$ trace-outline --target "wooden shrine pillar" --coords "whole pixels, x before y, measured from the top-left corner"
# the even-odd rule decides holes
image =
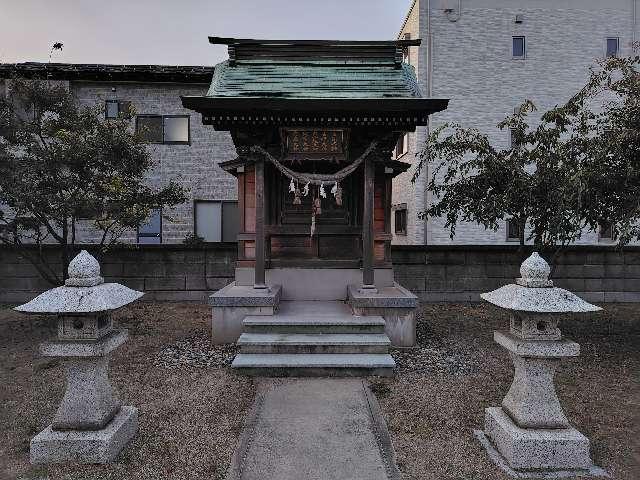
[[[255,227],[255,256],[254,279],[254,289],[266,289],[265,274],[265,217],[264,192],[265,186],[264,159],[260,157],[256,159],[255,168],[255,212],[256,216]]]
[[[371,293],[377,293],[375,285],[373,262],[374,248],[373,225],[374,203],[374,181],[375,169],[372,156],[368,156],[364,162],[364,195],[362,235],[362,246],[363,258],[362,262],[363,268],[363,284],[361,289]]]

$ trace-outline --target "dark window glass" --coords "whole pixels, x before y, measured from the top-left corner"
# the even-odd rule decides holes
[[[600,225],[600,231],[599,233],[600,239],[605,240],[615,240],[616,237],[614,225],[611,223],[605,223]]]
[[[143,223],[138,226],[138,243],[145,244],[158,244],[162,243],[162,209],[153,209],[150,213],[149,218]]]
[[[513,37],[512,42],[512,54],[514,58],[525,58],[525,37],[521,36],[516,36],[518,37]]]
[[[138,116],[136,128],[138,133],[142,135],[146,140],[152,143],[163,143],[163,117],[158,115],[159,116]]]
[[[222,206],[222,242],[235,242],[237,239],[239,228],[238,207],[237,202],[224,202]]]
[[[507,222],[507,240],[520,240],[521,235],[521,231],[519,223],[512,219],[508,219]]]
[[[606,51],[606,56],[609,57],[614,57],[618,55],[619,45],[619,38],[615,37],[609,37],[611,38],[607,38]]]
[[[401,235],[406,235],[407,231],[407,209],[397,209],[394,214],[395,218],[395,233]]]
[[[510,148],[514,148],[518,146],[518,131],[515,129],[511,128],[510,131]]]
[[[164,116],[164,143],[189,143],[189,116]]]

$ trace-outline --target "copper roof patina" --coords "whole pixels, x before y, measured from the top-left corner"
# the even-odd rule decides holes
[[[202,113],[204,123],[222,127],[240,123],[263,124],[315,124],[328,122],[334,124],[390,125],[408,127],[426,124],[428,115],[446,108],[448,99],[426,99],[421,94],[413,67],[402,60],[405,48],[420,45],[420,40],[374,41],[262,40],[246,40],[210,37],[210,43],[228,45],[229,59],[217,65],[207,96],[182,96],[183,105]]]

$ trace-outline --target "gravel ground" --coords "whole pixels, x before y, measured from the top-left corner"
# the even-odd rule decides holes
[[[388,424],[396,452],[398,465],[406,480],[437,480],[442,479],[485,480],[510,478],[495,467],[473,436],[473,429],[483,428],[485,407],[498,406],[509,388],[514,373],[507,352],[492,341],[492,330],[508,327],[508,317],[490,306],[443,304],[433,304],[423,307],[423,315],[418,324],[419,348],[394,351],[400,368],[396,377],[391,379],[371,379],[373,392],[377,395]],[[581,356],[564,362],[557,375],[558,394],[569,418],[575,427],[590,438],[592,458],[596,464],[605,468],[617,480],[636,480],[640,478],[640,312],[640,305],[609,305],[603,313],[583,321],[569,321],[566,330],[574,340],[581,344]]]
[[[73,466],[33,467],[28,464],[29,439],[49,423],[63,394],[63,372],[59,362],[36,357],[37,344],[55,334],[55,322],[41,317],[24,317],[8,310],[0,311],[0,464],[0,479],[8,478],[93,479],[223,479],[245,418],[255,395],[255,386],[250,379],[233,374],[227,367],[236,351],[234,346],[215,346],[210,343],[209,307],[189,304],[138,304],[117,313],[119,324],[129,329],[131,340],[114,353],[111,377],[125,403],[140,408],[140,433],[115,464],[107,466]],[[424,307],[418,321],[418,348],[392,350],[398,365],[396,378],[371,378],[372,388],[380,402],[393,439],[398,465],[406,480],[476,480],[507,479],[490,461],[473,436],[473,429],[482,427],[484,407],[497,406],[508,390],[513,372],[507,353],[492,341],[492,330],[507,326],[507,316],[488,306],[449,304],[437,304]],[[557,376],[558,393],[568,415],[578,429],[592,440],[592,459],[612,473],[615,479],[630,480],[640,478],[640,342],[639,337],[640,305],[607,305],[605,313],[584,322],[570,321],[564,331],[581,344],[582,355],[563,364]]]
[[[139,303],[117,313],[118,323],[129,330],[130,340],[113,354],[110,377],[125,404],[139,408],[140,433],[114,464],[107,466],[73,466],[31,467],[28,462],[29,440],[50,422],[63,393],[65,375],[59,362],[37,358],[37,344],[55,334],[55,322],[39,317],[26,317],[7,310],[0,311],[0,398],[0,478],[40,478],[81,480],[98,479],[223,479],[228,467],[247,412],[254,399],[255,389],[250,379],[236,375],[227,368],[221,368],[234,353],[231,347],[219,348],[208,344],[210,307],[190,304],[151,304]],[[194,351],[204,354],[192,365],[185,362],[177,368],[177,359],[187,358]],[[193,344],[193,348],[184,349],[185,344]]]

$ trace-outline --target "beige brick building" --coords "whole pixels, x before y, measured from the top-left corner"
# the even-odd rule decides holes
[[[636,0],[415,0],[400,30],[399,38],[422,38],[422,45],[411,49],[407,58],[416,70],[420,85],[426,96],[450,99],[448,110],[429,117],[431,128],[446,122],[456,122],[468,127],[474,127],[487,134],[494,145],[508,147],[509,131],[500,131],[495,125],[526,99],[533,100],[540,112],[562,103],[583,86],[588,76],[588,67],[598,58],[613,53],[620,55],[630,54],[632,42],[640,38]],[[506,221],[496,233],[475,224],[462,224],[457,227],[456,238],[451,239],[442,219],[419,220],[416,215],[432,201],[425,191],[425,181],[430,172],[426,172],[414,185],[410,182],[412,170],[394,179],[394,203],[398,209],[406,207],[407,226],[405,235],[395,235],[394,244],[496,244],[509,243]],[[413,163],[426,138],[428,128],[419,128],[417,132],[408,135],[408,152],[403,160]],[[586,232],[579,243],[611,243],[597,232]]]
[[[131,129],[137,128],[138,123],[159,127],[152,130],[158,133],[148,148],[157,165],[148,178],[151,184],[160,185],[170,180],[178,181],[186,188],[188,201],[171,210],[155,212],[148,225],[126,233],[121,240],[130,243],[181,243],[188,234],[197,233],[209,241],[235,241],[235,208],[237,196],[235,178],[218,167],[218,163],[235,158],[235,149],[229,134],[203,126],[199,115],[182,107],[181,95],[202,95],[210,85],[213,67],[134,66],[24,63],[0,65],[0,94],[6,94],[5,84],[15,77],[32,78],[47,78],[64,83],[80,104],[105,106],[105,117],[113,116],[130,104],[137,114],[131,120]],[[90,243],[100,240],[98,235],[89,222],[80,222],[78,233],[80,242]]]

